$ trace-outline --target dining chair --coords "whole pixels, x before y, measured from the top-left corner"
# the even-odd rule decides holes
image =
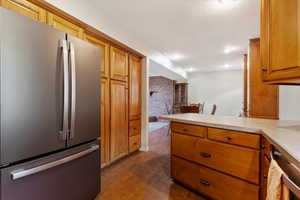
[[[211,115],[215,115],[217,107],[216,103],[215,105],[214,103],[212,110]]]

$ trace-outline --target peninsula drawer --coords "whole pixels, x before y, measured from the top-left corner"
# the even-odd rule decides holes
[[[188,135],[196,136],[200,137],[204,137],[207,130],[207,128],[199,126],[191,125],[180,123],[173,122],[171,125],[172,132],[182,133]]]
[[[131,136],[140,135],[141,133],[141,120],[133,120],[129,122],[129,136]]]
[[[178,134],[174,133],[172,136],[172,154],[177,156],[206,166],[217,170],[240,178],[251,182],[257,184],[259,183],[260,152],[256,150],[241,147],[207,140],[202,139],[195,137]]]
[[[208,128],[208,138],[212,140],[238,145],[253,148],[260,149],[260,135],[252,134],[245,133],[227,130],[220,129]]]
[[[229,176],[223,174],[207,168],[181,159],[173,156],[171,162],[171,168],[172,178],[193,189],[213,199],[222,200],[259,200],[259,187],[257,186]]]
[[[139,135],[135,135],[137,136],[131,136],[129,139],[129,151],[130,153],[138,150],[141,146],[141,136]]]

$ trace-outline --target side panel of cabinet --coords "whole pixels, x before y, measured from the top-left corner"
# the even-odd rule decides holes
[[[126,81],[128,80],[128,53],[119,49],[115,48],[116,47],[111,47],[110,55],[111,59],[111,61],[110,78],[115,80]]]
[[[14,11],[28,17],[38,21],[46,23],[46,11],[43,9],[25,0],[0,0],[0,5],[4,7]]]
[[[249,117],[259,118],[278,119],[279,108],[278,107],[278,101],[279,91],[278,86],[268,85],[263,83],[261,75],[260,66],[260,39],[250,39],[249,58],[248,56],[249,62],[249,86],[248,84],[249,90]]]
[[[111,136],[111,142],[110,153],[111,160],[112,162],[128,154],[128,143],[129,141],[128,134],[128,91],[126,88],[127,83],[119,81],[111,80]]]
[[[102,77],[101,82],[101,165],[102,167],[107,165],[108,163],[109,165],[110,157],[110,108],[110,93],[109,80]]]
[[[133,120],[140,119],[141,115],[141,66],[141,60],[138,58],[130,55],[129,60],[129,120]]]
[[[47,15],[47,23],[51,26],[52,26],[57,29],[61,30],[74,36],[79,38],[83,39],[83,32],[84,32],[82,28],[73,24],[66,20],[60,17],[48,12]]]
[[[85,40],[99,47],[100,49],[100,57],[102,58],[101,61],[101,67],[100,65],[101,73],[101,77],[104,78],[108,78],[109,76],[109,44],[106,43],[91,36],[87,35],[85,36]]]
[[[299,25],[298,27],[299,19],[299,0],[280,1],[276,0],[261,0],[261,49],[263,77],[265,81],[276,81],[292,79],[300,79],[300,74],[299,47],[300,49],[299,40]]]

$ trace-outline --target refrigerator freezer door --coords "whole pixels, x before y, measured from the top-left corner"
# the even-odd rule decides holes
[[[100,190],[100,174],[99,151],[98,142],[94,142],[64,151],[44,158],[7,168],[1,169],[1,195],[0,200],[82,200],[94,200],[99,192]]]
[[[71,36],[68,36],[70,51],[70,59],[69,59],[71,79],[71,87],[70,125],[70,135],[69,146],[72,146],[96,139],[100,136],[100,66],[100,50],[96,47],[86,42]]]
[[[63,72],[62,51],[60,44],[60,40],[65,38],[65,34],[50,27],[7,10],[0,8],[0,26],[1,24],[0,42],[1,58],[0,56],[1,80],[1,152],[0,165],[4,165],[50,152],[62,149],[66,147],[66,142],[59,137],[62,128],[63,118]]]

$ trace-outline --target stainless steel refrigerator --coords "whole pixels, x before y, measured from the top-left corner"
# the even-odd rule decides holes
[[[100,54],[98,48],[84,41],[68,35],[49,26],[32,20],[0,7],[0,48],[1,128],[0,140],[1,144],[0,164],[1,168],[1,200],[94,200],[100,189],[100,165],[99,144],[98,140],[100,129]]]

